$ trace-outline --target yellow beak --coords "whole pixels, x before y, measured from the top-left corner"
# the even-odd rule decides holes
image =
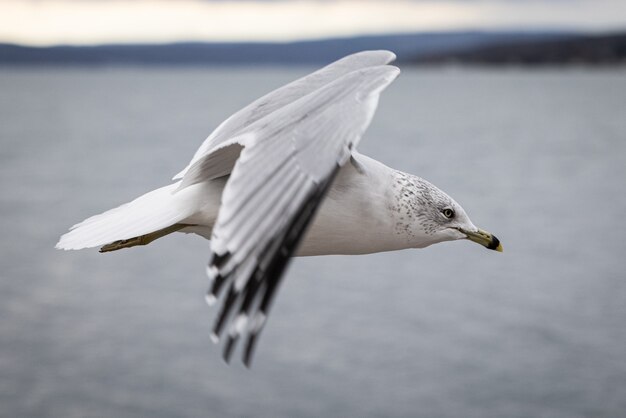
[[[488,249],[494,250],[499,252],[503,252],[503,248],[498,238],[488,232],[478,229],[476,232],[470,231],[460,228],[459,230],[466,235],[468,239],[481,245],[482,245]]]

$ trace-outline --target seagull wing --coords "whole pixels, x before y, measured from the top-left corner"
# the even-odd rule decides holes
[[[241,150],[238,136],[252,124],[302,97],[355,70],[387,64],[395,60],[395,54],[389,51],[380,50],[378,51],[365,51],[353,54],[336,61],[317,71],[273,91],[253,102],[230,117],[215,129],[199,148],[186,168],[176,175],[173,179],[185,178],[182,188],[207,178],[204,168],[211,167],[212,178],[229,174]],[[208,160],[204,157],[209,156],[213,157]]]
[[[396,67],[381,65],[350,72],[258,120],[247,127],[237,139],[243,147],[223,192],[221,205],[211,239],[212,256],[207,270],[213,282],[206,299],[212,303],[224,290],[225,296],[213,330],[213,337],[217,340],[227,327],[228,337],[224,347],[224,357],[228,362],[239,336],[247,334],[243,362],[249,365],[256,340],[264,324],[274,295],[288,261],[340,167],[350,158],[352,148],[356,146],[374,114],[381,91],[395,79],[400,72]]]

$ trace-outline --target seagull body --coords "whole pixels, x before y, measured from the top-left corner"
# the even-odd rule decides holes
[[[100,246],[102,253],[149,243],[173,232],[194,233],[209,239],[211,254],[207,269],[211,284],[206,300],[211,305],[223,294],[223,302],[211,335],[217,342],[227,329],[224,358],[229,360],[239,338],[247,336],[243,352],[243,363],[249,365],[256,342],[290,257],[336,254],[362,254],[411,248],[421,248],[443,241],[469,239],[491,249],[502,250],[497,238],[477,228],[458,203],[426,180],[391,168],[356,151],[356,146],[374,114],[380,93],[398,76],[400,70],[387,64],[396,57],[390,51],[366,51],[348,56],[264,96],[227,119],[202,144],[186,168],[174,177],[174,183],[148,193],[124,205],[87,219],[71,228],[56,245],[61,249],[77,249]]]

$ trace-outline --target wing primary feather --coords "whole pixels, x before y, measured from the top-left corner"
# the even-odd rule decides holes
[[[269,307],[276,289],[279,283],[279,279],[269,282],[262,297],[261,305],[255,317],[256,318],[262,318],[262,321],[257,323],[255,327],[251,329],[247,336],[243,353],[242,361],[246,367],[250,368],[252,361],[258,338],[265,325],[267,317],[269,311]]]
[[[290,165],[294,165],[292,158],[295,154],[295,150],[282,157],[281,159],[272,169],[267,175],[271,178],[278,176],[274,176],[279,173],[284,169],[288,169]],[[232,209],[232,213],[237,213],[244,207],[248,204],[248,202],[256,196],[259,191],[252,189],[244,195],[238,197],[237,203],[233,205]],[[230,221],[230,219],[226,219],[223,223],[228,224]],[[227,195],[222,198],[225,200],[229,198]]]
[[[219,269],[229,260],[232,254],[228,251],[224,252],[226,253],[221,254],[213,253],[213,255],[211,261],[209,262],[209,266],[214,266]]]
[[[225,362],[229,363],[237,341],[239,337],[238,333],[234,335],[230,334],[229,334],[228,338],[224,346],[223,353],[222,355]]]
[[[217,318],[213,328],[213,332],[216,336],[220,337],[222,331],[227,319],[235,304],[238,298],[238,294],[235,290],[234,286],[234,282],[231,281],[227,294]]]
[[[258,272],[257,270],[247,282],[240,297],[242,301],[239,307],[239,311],[234,322],[231,325],[231,329],[223,351],[223,357],[226,362],[229,363],[237,341],[241,334],[244,330],[248,320],[253,303],[256,298],[259,288],[262,283],[258,276]]]
[[[262,283],[261,278],[257,277],[253,277],[252,279],[248,281],[244,290],[244,294],[242,303],[240,307],[239,314],[250,316],[250,312],[253,306],[253,302],[255,301],[256,297],[259,293],[259,289]]]
[[[227,280],[229,276],[224,276],[218,273],[215,277],[212,284],[210,289],[207,295],[212,297],[213,298],[217,298],[220,291]]]
[[[217,298],[220,291],[229,276],[221,274],[220,269],[224,264],[228,262],[232,254],[228,251],[222,254],[213,253],[210,261],[207,267],[207,272],[210,276],[209,278],[212,282],[210,289],[207,293],[207,299],[212,301]]]
[[[271,255],[272,258],[266,271],[260,271],[261,275],[260,281],[268,283],[261,300],[258,310],[264,318],[267,318],[278,287],[281,281],[284,271],[290,260],[291,256],[304,235],[304,231],[314,217],[315,213],[318,208],[336,175],[340,167],[338,164],[324,182],[320,183],[316,189],[307,199],[294,217],[291,223],[282,236],[282,242],[277,251]],[[252,358],[258,337],[264,327],[266,320],[261,325],[253,328],[249,333],[246,342],[242,360],[246,367],[250,367]]]

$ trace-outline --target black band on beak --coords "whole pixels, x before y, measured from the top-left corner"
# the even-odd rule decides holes
[[[497,237],[492,235],[492,239],[487,248],[491,250],[495,250],[500,246],[500,242],[498,238]]]

